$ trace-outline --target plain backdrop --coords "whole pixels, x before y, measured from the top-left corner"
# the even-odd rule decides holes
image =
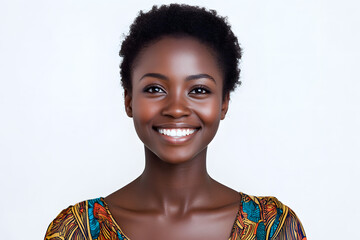
[[[208,156],[208,169],[212,177],[236,190],[259,196],[274,196],[293,209],[301,220],[309,239],[357,239],[359,209],[356,204],[359,198],[360,122],[359,94],[360,22],[358,1],[306,0],[263,0],[253,1],[178,1],[178,3],[191,3],[217,10],[219,14],[227,17],[244,50],[241,78],[243,85],[233,93],[229,111],[209,149]],[[133,129],[132,120],[125,115],[123,103],[123,91],[120,84],[118,51],[129,26],[140,10],[149,10],[153,4],[171,3],[168,1],[140,1],[42,0],[0,0],[0,200],[1,212],[0,217],[1,239],[42,239],[49,224],[62,209],[83,200],[107,195],[127,184],[142,172],[144,165],[143,146]]]

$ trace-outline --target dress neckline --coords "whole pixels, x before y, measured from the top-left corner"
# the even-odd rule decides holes
[[[108,205],[105,201],[103,197],[100,197],[101,202],[103,203],[107,213],[109,216],[111,220],[116,227],[119,232],[123,235],[125,239],[123,240],[131,240],[122,230],[120,226],[115,219],[109,209]],[[242,204],[243,194],[242,192],[238,192],[240,196],[240,199],[237,213],[233,224],[231,229],[231,233],[229,237],[230,240],[237,226],[237,222],[239,217],[241,213],[241,208]]]

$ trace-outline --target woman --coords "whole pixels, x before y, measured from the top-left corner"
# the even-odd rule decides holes
[[[273,197],[255,197],[240,193],[221,184],[210,177],[206,169],[206,157],[207,147],[217,132],[220,120],[224,119],[228,109],[229,95],[239,83],[239,75],[238,62],[241,57],[241,51],[237,39],[224,18],[218,16],[215,12],[192,6],[172,4],[168,6],[155,7],[147,13],[140,13],[131,27],[130,32],[122,45],[120,54],[123,58],[121,69],[122,82],[125,92],[125,107],[127,115],[133,119],[136,132],[144,144],[146,162],[144,172],[131,183],[105,198],[99,198],[82,202],[63,210],[49,226],[45,239],[130,239],[135,240],[204,239],[208,240],[233,239],[306,239],[304,231],[294,212]]]

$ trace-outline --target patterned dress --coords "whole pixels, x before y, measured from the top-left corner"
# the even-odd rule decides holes
[[[239,210],[233,226],[229,240],[306,240],[305,232],[299,220],[291,209],[284,205],[274,197],[255,197],[241,193],[241,200]],[[45,240],[119,240],[130,240],[122,231],[110,212],[108,207],[103,198],[95,198],[97,199],[88,200],[69,207],[61,212],[49,226],[46,233]]]

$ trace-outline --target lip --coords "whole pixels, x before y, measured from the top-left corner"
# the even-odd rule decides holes
[[[180,123],[175,123],[177,124],[170,123],[172,124],[162,124],[154,126],[153,129],[161,138],[161,139],[167,143],[174,144],[181,144],[185,143],[189,141],[198,133],[201,128],[192,125]],[[178,137],[174,137],[162,134],[158,131],[159,128],[164,129],[193,129],[196,131],[195,132],[189,135]]]
[[[155,128],[181,128],[185,128],[200,129],[200,126],[197,126],[185,123],[164,123],[160,124],[157,124],[152,127]]]

